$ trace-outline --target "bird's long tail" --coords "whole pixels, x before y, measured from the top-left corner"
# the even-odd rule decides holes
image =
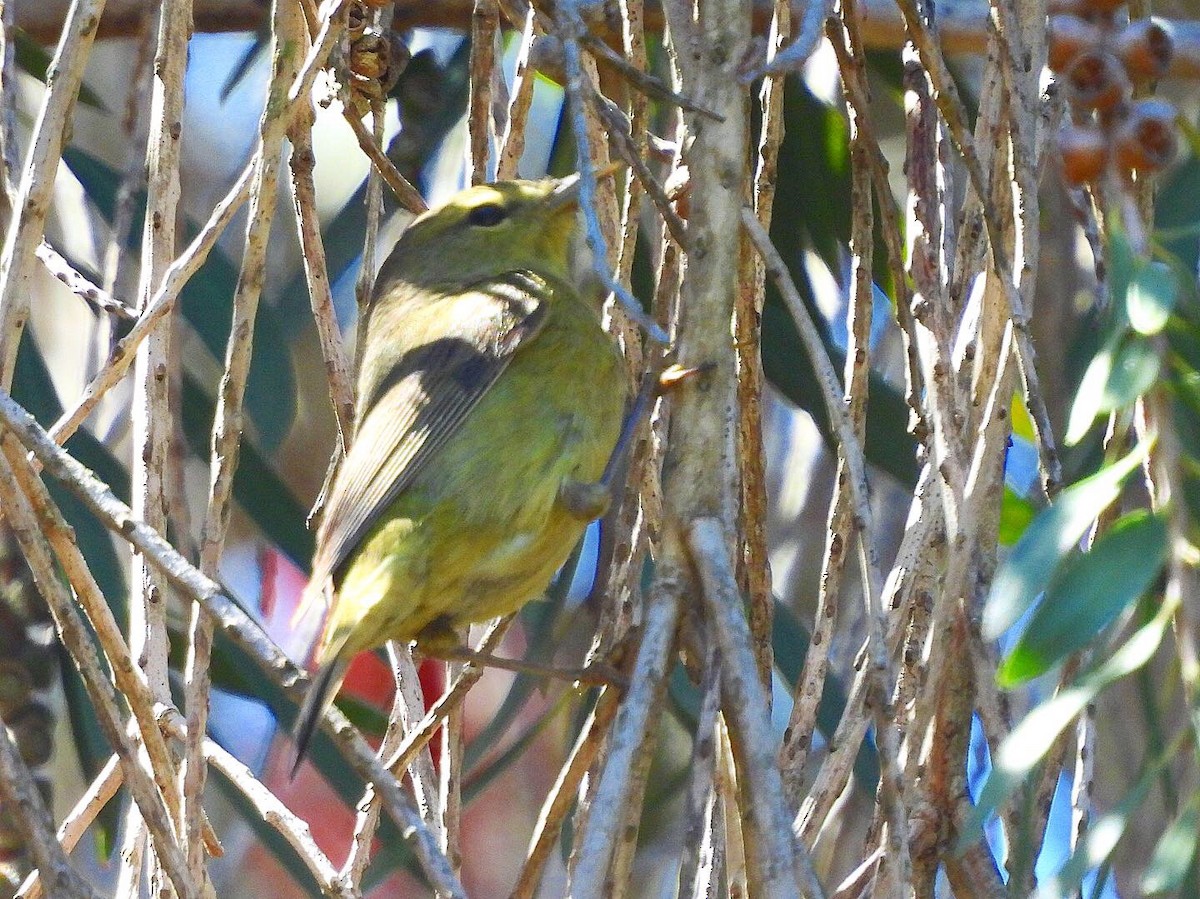
[[[336,657],[318,670],[300,709],[293,728],[293,737],[296,749],[296,754],[291,773],[293,779],[305,756],[307,749],[323,715],[337,693],[346,672],[347,662],[340,658]]]

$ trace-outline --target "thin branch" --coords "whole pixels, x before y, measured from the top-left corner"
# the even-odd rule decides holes
[[[701,701],[688,769],[689,777],[683,827],[683,851],[679,869],[678,896],[700,895],[701,881],[706,879],[704,851],[706,841],[711,835],[715,798],[715,774],[718,720],[720,706],[721,680],[720,662],[715,642],[709,641],[701,688]]]
[[[29,465],[23,453],[13,444],[12,435],[5,433],[0,438],[0,494],[7,517],[38,586],[54,617],[57,631],[79,672],[97,713],[101,729],[121,759],[126,782],[154,838],[156,853],[181,898],[193,899],[197,896],[188,879],[186,860],[172,830],[173,817],[163,796],[171,794],[173,786],[168,779],[163,793],[139,762],[137,745],[125,733],[118,694],[104,672],[88,629],[80,615],[69,592],[58,576],[53,557],[43,534],[44,523],[36,515],[24,490],[44,491],[44,486],[28,469]],[[15,470],[23,467],[27,470],[27,482],[21,485]]]
[[[688,539],[692,561],[696,568],[708,622],[713,627],[722,657],[723,714],[740,747],[738,773],[746,800],[744,810],[755,829],[757,847],[761,855],[755,883],[769,895],[784,895],[798,884],[803,895],[812,899],[825,896],[806,850],[792,839],[791,820],[778,764],[766,690],[757,675],[757,665],[721,521],[713,518],[700,518],[691,523]]]
[[[537,11],[531,3],[527,10],[515,62],[514,79],[503,134],[498,151],[497,180],[507,180],[517,177],[519,164],[525,145],[525,129],[537,78],[536,73],[530,69],[530,57],[536,35]]]
[[[361,149],[370,159],[373,165],[373,170],[383,179],[401,206],[414,214],[420,214],[429,208],[421,194],[404,176],[397,168],[359,118],[347,107],[345,117],[352,129]]]
[[[617,713],[609,744],[571,873],[571,894],[574,899],[597,899],[604,894],[605,875],[618,836],[619,824],[624,818],[624,802],[629,790],[631,773],[654,727],[656,714],[665,693],[668,669],[683,589],[682,580],[661,571],[647,602],[641,640],[631,676],[631,686]]]
[[[565,820],[575,803],[576,793],[583,778],[598,755],[609,727],[617,713],[619,695],[615,689],[604,688],[583,726],[572,750],[562,765],[543,805],[531,838],[525,861],[511,895],[511,899],[534,899],[547,861],[551,856]]]
[[[325,366],[342,452],[347,448],[354,426],[354,387],[335,312],[317,209],[313,171],[315,163],[312,140],[312,111],[310,107],[303,111],[288,133],[293,147],[289,161],[293,202],[311,303]]]
[[[135,350],[155,327],[158,321],[172,309],[182,287],[199,270],[224,230],[250,195],[252,182],[259,161],[257,155],[243,170],[238,179],[185,252],[170,265],[152,298],[143,305],[141,315],[128,334],[118,343],[106,364],[86,387],[77,405],[62,416],[52,429],[55,440],[63,444],[79,427],[111,387],[121,380],[134,358]],[[286,105],[278,111],[278,119],[288,124],[308,100],[315,78],[327,59],[340,32],[333,22],[349,0],[326,0],[322,7],[322,27],[288,93]]]
[[[158,532],[144,523],[102,482],[54,442],[27,412],[5,392],[0,391],[0,421],[8,431],[38,458],[47,471],[60,480],[104,526],[130,543],[164,574],[185,599],[199,602],[222,630],[294,701],[301,701],[310,682],[251,617],[246,614],[216,583],[187,562]],[[403,834],[410,838],[427,878],[454,897],[466,896],[420,816],[412,808],[399,787],[349,721],[334,706],[326,714],[321,722],[358,776],[375,783],[384,797],[384,806]]]
[[[109,315],[121,321],[135,321],[138,316],[137,310],[108,293],[77,270],[56,250],[44,240],[39,243],[35,252],[49,273],[63,284],[74,294],[84,301],[97,312]]]
[[[76,869],[72,866],[56,836],[51,818],[36,784],[9,729],[0,720],[0,797],[6,805],[6,812],[21,834],[22,839],[33,860],[42,880],[49,884],[54,897],[66,899],[98,899],[98,895]]]
[[[314,840],[308,823],[294,814],[281,800],[262,783],[246,765],[210,738],[205,737],[202,742],[204,758],[229,781],[232,786],[255,810],[263,822],[274,829],[296,853],[321,888],[323,895],[340,899],[357,899],[360,895],[357,889],[344,887],[337,870]],[[170,712],[163,717],[164,728],[175,738],[190,743],[186,721],[176,712]]]
[[[378,754],[380,758],[388,758],[396,751],[405,731],[423,708],[423,699],[417,670],[408,647],[395,641],[388,641],[387,650],[395,684],[393,706]],[[369,783],[359,803],[350,849],[340,873],[341,882],[356,890],[361,889],[361,880],[370,861],[371,847],[379,820],[380,802],[377,793]],[[427,823],[438,824],[433,808],[436,778],[428,752],[420,754],[410,774],[414,795]]]
[[[770,685],[773,674],[773,651],[774,597],[766,531],[768,502],[762,411],[766,384],[761,355],[761,319],[765,298],[765,269],[747,239],[742,237],[739,248],[739,283],[734,312],[734,328],[738,370],[738,451],[742,472],[738,524],[737,580],[748,597],[748,613],[760,674],[765,685]],[[784,137],[784,85],[782,79],[764,79],[759,96],[762,114],[753,184],[752,203],[759,221],[769,231],[773,215],[779,151]],[[785,0],[777,0],[767,51],[776,55],[792,33],[790,10]]]
[[[70,853],[102,810],[115,795],[124,781],[119,757],[113,754],[100,769],[76,804],[64,819],[57,832],[57,841],[66,853]],[[44,888],[39,872],[34,870],[23,882],[12,899],[40,899],[44,894]]]
[[[723,115],[670,89],[657,78],[645,71],[589,32],[584,32],[581,41],[583,46],[600,60],[610,65],[638,91],[648,97],[673,104],[688,112],[697,114],[716,122],[723,121]]]
[[[157,40],[150,91],[146,160],[147,205],[142,234],[142,258],[138,294],[140,311],[145,309],[154,287],[175,257],[180,187],[181,134],[184,102],[184,81],[191,24],[191,4],[186,0],[161,10],[157,18]],[[130,416],[132,426],[131,507],[151,526],[164,531],[167,525],[166,487],[172,478],[166,469],[172,459],[171,442],[174,434],[170,403],[173,370],[171,350],[172,332],[170,318],[163,317],[136,352],[134,394]],[[129,647],[146,677],[149,702],[172,703],[169,681],[167,617],[168,594],[164,578],[134,555],[130,578]],[[199,792],[189,792],[187,781],[195,772],[176,769],[174,757],[165,760],[174,781],[160,786],[174,818],[175,830],[187,861],[188,880],[201,893],[207,881],[199,832]],[[125,817],[122,858],[133,849],[145,825],[137,806],[132,806]],[[153,750],[163,740],[156,721],[142,723],[149,710],[142,710],[139,716],[151,771],[158,771]],[[161,861],[151,856],[149,864],[157,868]],[[185,769],[196,763],[184,761]]]
[[[35,477],[27,461],[13,452],[10,457],[14,477],[28,501],[46,541],[55,554],[69,585],[74,591],[74,602],[83,609],[112,671],[112,681],[132,713],[136,732],[131,739],[141,743],[148,764],[147,768],[175,821],[179,820],[180,802],[175,783],[175,763],[158,727],[155,706],[158,701],[142,668],[134,663],[134,657],[111,608],[90,570],[72,529],[65,520],[41,481]],[[10,440],[5,447],[17,450]]]
[[[874,546],[875,533],[867,486],[865,460],[847,410],[840,401],[841,389],[823,343],[782,259],[751,210],[743,209],[743,223],[779,287],[799,332],[817,376],[828,415],[838,438],[849,476],[851,501],[859,537],[859,557],[866,602],[868,697],[876,717],[880,755],[881,780],[889,825],[889,861],[898,867],[900,885],[911,884],[911,863],[908,840],[908,817],[898,753],[898,743],[890,708],[891,685],[895,682],[891,661],[885,642],[886,624],[881,603],[879,568]]]
[[[470,688],[482,677],[485,668],[475,665],[467,665],[458,675],[453,684],[428,711],[421,722],[407,732],[403,740],[386,758],[385,767],[399,777],[412,761],[418,751],[427,744],[443,721],[452,711],[460,706]],[[510,615],[496,621],[482,638],[476,652],[490,654],[499,646],[514,618]]]
[[[585,113],[584,79],[580,49],[580,40],[585,31],[578,6],[579,0],[567,0],[559,5],[559,26],[562,33],[567,81],[566,92],[570,102],[569,114],[576,141],[578,166],[580,177],[580,206],[584,213],[587,244],[592,253],[595,271],[605,289],[614,294],[624,310],[656,343],[668,344],[667,335],[659,325],[645,314],[636,298],[613,277],[607,240],[596,215],[596,173],[592,158],[587,151],[591,147]]]
[[[493,99],[493,80],[496,76],[496,41],[499,28],[499,10],[496,0],[474,0],[470,32],[470,62],[468,116],[469,151],[470,177],[472,184],[481,184],[489,180],[489,155],[495,139],[495,123],[492,115]]]
[[[8,225],[0,263],[0,386],[7,390],[11,386],[18,347],[29,313],[37,248],[42,240],[46,219],[50,211],[56,175],[73,110],[90,50],[104,6],[104,0],[73,0],[54,57],[49,66],[45,94],[34,128],[25,168],[13,205],[15,220]]]

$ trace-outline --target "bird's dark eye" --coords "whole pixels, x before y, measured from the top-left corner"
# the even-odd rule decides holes
[[[507,210],[498,204],[488,203],[473,208],[468,215],[468,222],[474,226],[489,227],[497,225],[507,217]]]

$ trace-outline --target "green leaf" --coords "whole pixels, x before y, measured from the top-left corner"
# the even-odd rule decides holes
[[[1069,416],[1066,434],[1064,440],[1069,447],[1075,445],[1087,434],[1096,418],[1101,412],[1105,390],[1113,368],[1115,355],[1119,347],[1121,335],[1117,333],[1096,354],[1089,363],[1078,388]]]
[[[1124,458],[1062,491],[1056,502],[1042,510],[1030,525],[996,574],[983,613],[982,629],[986,639],[996,639],[1020,619],[1048,584],[1062,557],[1077,544],[1090,524],[1119,494],[1124,481],[1145,458],[1149,446],[1143,442]]]
[[[1130,604],[1143,594],[1159,573],[1167,552],[1167,525],[1164,517],[1139,510],[1122,517],[1087,552],[1072,558],[1060,567],[1021,637],[999,669],[998,680],[1002,687],[1012,687],[1042,674],[1070,654],[1086,645]]]
[[[1138,271],[1139,261],[1133,250],[1121,225],[1119,216],[1112,216],[1112,224],[1105,250],[1107,255],[1106,261],[1108,272],[1110,295],[1117,300],[1116,307],[1117,311],[1124,315],[1125,307],[1122,301],[1128,292],[1129,287]]]
[[[1167,264],[1159,261],[1151,261],[1142,266],[1129,286],[1125,296],[1126,309],[1131,326],[1139,333],[1149,336],[1157,335],[1165,326],[1178,298],[1178,287],[1174,273]]]
[[[1178,602],[1165,602],[1151,621],[1137,630],[1108,660],[1082,677],[1073,685],[1033,709],[1011,732],[996,752],[991,772],[960,837],[959,849],[969,846],[980,834],[983,824],[1006,800],[1050,750],[1062,732],[1107,686],[1142,667],[1153,657],[1171,620]]]
[[[1200,158],[1194,154],[1165,175],[1156,192],[1154,219],[1155,229],[1175,231],[1178,235],[1163,240],[1164,247],[1179,259],[1185,271],[1195,272],[1200,259],[1200,204],[1195,201],[1200,194]]]
[[[1184,883],[1196,853],[1198,832],[1200,828],[1200,794],[1194,794],[1180,815],[1163,834],[1155,848],[1150,861],[1143,875],[1141,886],[1143,895],[1156,895],[1177,890]]]
[[[1160,369],[1160,356],[1150,341],[1139,333],[1122,331],[1111,337],[1091,361],[1080,384],[1071,411],[1065,440],[1068,445],[1077,444],[1087,433],[1098,415],[1131,406],[1137,398],[1150,390],[1157,380]]]
[[[1138,334],[1129,334],[1121,344],[1115,358],[1101,398],[1100,412],[1105,413],[1131,406],[1138,397],[1148,392],[1157,380],[1160,368],[1159,355],[1150,341]]]

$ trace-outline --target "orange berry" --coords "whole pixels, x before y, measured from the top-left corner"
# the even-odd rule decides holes
[[[1097,180],[1102,174],[1108,162],[1108,145],[1104,134],[1094,124],[1068,125],[1061,129],[1058,135],[1058,144],[1062,160],[1064,178],[1070,185],[1079,185]]]
[[[1146,99],[1134,103],[1128,115],[1118,124],[1114,136],[1117,163],[1124,169],[1141,172],[1152,172],[1160,170],[1172,161],[1178,150],[1176,123],[1177,112],[1172,104],[1158,99]]]
[[[1140,81],[1160,78],[1167,72],[1174,52],[1174,40],[1163,26],[1149,19],[1139,19],[1129,23],[1119,32],[1114,41],[1114,49],[1132,79]]]
[[[1080,54],[1065,72],[1065,81],[1070,102],[1077,107],[1090,110],[1109,111],[1129,96],[1131,85],[1122,65],[1111,53],[1097,50]]]

